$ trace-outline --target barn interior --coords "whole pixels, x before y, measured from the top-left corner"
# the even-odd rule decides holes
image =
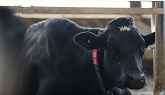
[[[97,14],[47,14],[23,13],[19,12],[19,10],[15,10],[18,8],[16,7],[22,7],[20,4],[19,6],[12,6],[14,10],[15,11],[16,11],[15,15],[19,17],[23,22],[27,24],[28,27],[33,24],[44,20],[46,19],[53,18],[57,18],[61,17],[64,18],[68,18],[73,21],[77,23],[78,25],[86,27],[96,27],[105,28],[105,27],[107,23],[115,18],[120,17],[126,17],[131,16],[134,18],[136,27],[140,30],[142,34],[147,34],[153,32],[153,29],[151,29],[151,21],[152,15],[150,14],[134,14],[130,15],[126,14],[108,14],[104,15],[100,14],[96,15]],[[153,83],[154,85],[153,76],[154,74],[153,69],[153,50],[146,50],[144,56],[143,60],[144,70],[147,76],[148,84],[148,86],[140,90],[136,91],[132,90],[133,95],[153,95]],[[149,3],[149,7],[152,7],[152,3],[148,1],[147,2],[137,1],[128,1],[129,4],[131,4],[127,7],[134,8],[142,8],[142,4],[145,3]],[[32,8],[36,6],[34,5],[30,6],[32,7]],[[144,5],[143,7],[145,7]]]

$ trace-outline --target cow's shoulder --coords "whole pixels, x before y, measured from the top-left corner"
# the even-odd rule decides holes
[[[51,19],[44,20],[40,22],[34,24],[30,26],[28,30],[27,29],[28,34],[29,32],[32,33],[40,32],[41,33],[50,33],[52,36],[52,32],[53,34],[56,33],[61,33],[69,31],[73,32],[73,31],[80,28],[83,28],[74,22],[66,18],[49,18]]]
[[[50,55],[50,47],[49,47],[51,44],[51,47],[55,45],[56,48],[62,46],[62,49],[63,47],[65,42],[65,46],[68,42],[69,43],[69,47],[72,42],[73,36],[79,32],[77,31],[81,31],[82,28],[79,26],[74,22],[68,19],[64,18],[52,18],[50,19],[44,20],[40,22],[36,23],[32,25],[28,28],[26,33],[24,37],[24,47],[25,55],[31,59],[29,60],[35,60],[33,61],[42,60],[44,58],[49,57]]]

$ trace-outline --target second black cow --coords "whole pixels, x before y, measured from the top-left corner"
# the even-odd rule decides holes
[[[147,47],[155,42],[155,32],[147,35],[142,35],[138,29],[134,26],[133,17],[121,17],[123,18],[118,18],[108,23],[106,27],[100,35],[97,35],[100,28],[90,28],[82,27],[71,21],[67,19],[61,18],[54,18],[43,21],[33,25],[28,29],[25,35],[24,40],[24,48],[22,53],[20,61],[25,65],[23,73],[20,76],[18,80],[20,84],[18,86],[20,92],[16,95],[102,95],[104,92],[103,88],[105,87],[105,91],[112,91],[113,87],[136,89],[141,89],[147,85],[145,75],[142,70],[143,70],[142,60],[144,52]],[[95,67],[98,64],[102,80],[98,80],[98,78],[96,74]],[[100,87],[99,81],[102,81],[104,87]]]

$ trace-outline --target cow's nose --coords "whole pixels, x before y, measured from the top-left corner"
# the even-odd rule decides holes
[[[128,82],[130,90],[131,89],[140,89],[146,86],[147,86],[145,75],[145,74],[141,72],[139,73],[135,72],[137,73],[128,73],[126,76],[126,81]]]

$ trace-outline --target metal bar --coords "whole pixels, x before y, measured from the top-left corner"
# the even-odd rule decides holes
[[[155,74],[156,74],[155,78],[154,91],[154,95],[159,95],[160,93],[163,89],[163,79],[164,73],[163,68],[164,70],[164,63],[163,65],[164,59],[164,42],[163,38],[164,39],[162,26],[161,23],[162,25],[161,21],[163,20],[162,15],[158,14],[156,16],[156,28],[155,43],[156,46],[155,51],[156,51],[155,56],[156,54],[155,59],[155,65],[154,63],[155,67]],[[162,7],[161,4],[160,0],[159,2],[158,0],[156,3],[156,8],[158,8]]]
[[[163,13],[163,8],[95,8],[73,7],[23,7],[15,6],[11,6],[16,12],[25,13],[29,13],[34,14],[32,13],[43,14],[163,14],[164,12]]]

